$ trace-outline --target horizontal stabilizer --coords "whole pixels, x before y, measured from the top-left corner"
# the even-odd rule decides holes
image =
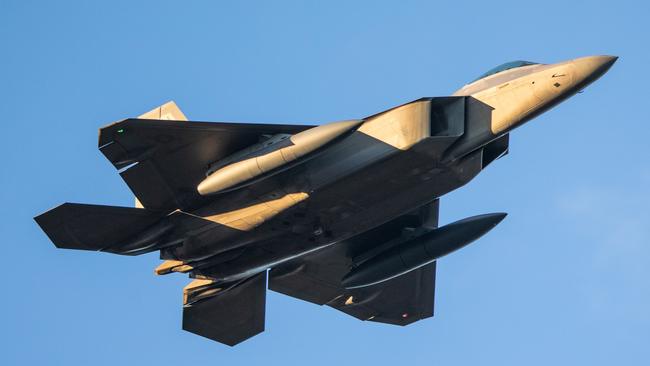
[[[127,240],[158,222],[166,214],[144,209],[123,207],[68,203],[63,204],[36,217],[35,220],[57,248],[99,251],[115,251],[111,248],[117,248],[125,244]]]
[[[196,334],[227,345],[233,346],[264,331],[265,323],[266,271],[249,278],[234,286],[227,288],[220,288],[208,280],[196,280],[186,287],[184,292],[183,329]]]

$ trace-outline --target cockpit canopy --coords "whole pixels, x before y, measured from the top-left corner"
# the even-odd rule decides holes
[[[534,65],[538,64],[538,63],[520,60],[516,61],[513,61],[506,63],[500,65],[496,67],[491,69],[474,80],[475,81],[489,76],[497,73],[511,69],[525,66]]]

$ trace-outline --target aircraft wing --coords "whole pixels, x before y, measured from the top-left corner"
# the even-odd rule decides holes
[[[362,320],[366,320],[399,325],[406,325],[419,320],[433,316],[433,308],[435,281],[435,262],[417,270],[391,280],[375,285],[358,289],[346,290],[340,286],[340,280],[350,269],[339,260],[343,258],[330,253],[312,259],[303,261],[298,267],[283,274],[281,269],[270,270],[269,289],[290,296],[321,305],[327,305]],[[322,264],[321,260],[330,260]]]
[[[290,296],[321,305],[327,305],[360,319],[399,325],[406,325],[433,316],[436,262],[432,263],[419,269],[382,283],[362,288],[347,290],[341,286],[341,279],[350,269],[354,257],[379,245],[387,239],[403,235],[404,228],[421,226],[426,221],[427,227],[437,226],[438,200],[424,208],[429,213],[425,217],[419,212],[403,216],[348,241],[337,244],[304,258],[299,258],[293,262],[272,269],[269,273],[269,289]]]
[[[260,141],[261,136],[284,133],[293,134],[312,127],[308,125],[248,124],[237,123],[181,122],[170,120],[142,119],[127,119],[101,128],[99,132],[99,149],[117,169],[121,170],[120,174],[135,195],[145,208],[156,210],[186,209],[192,206],[200,197],[196,191],[197,184],[205,178],[206,170],[210,164]]]

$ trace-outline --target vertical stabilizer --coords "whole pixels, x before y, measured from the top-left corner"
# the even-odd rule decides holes
[[[187,121],[187,118],[174,101],[170,101],[145,113],[139,116],[138,115],[138,119],[151,119],[166,120],[183,121]],[[137,198],[135,198],[135,208],[143,208],[143,206]]]
[[[227,345],[233,346],[264,331],[265,327],[265,312],[267,272],[264,271],[238,283],[234,286],[224,287],[210,280],[195,280],[184,288],[183,329],[193,333]]]
[[[170,101],[166,103],[147,112],[143,114],[138,117],[140,119],[151,119],[166,120],[187,121],[186,117],[183,113],[178,107],[174,101]]]

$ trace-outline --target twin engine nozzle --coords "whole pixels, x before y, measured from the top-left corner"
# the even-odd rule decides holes
[[[436,260],[471,243],[492,229],[506,217],[507,213],[490,213],[466,218],[428,232],[404,243],[398,244],[376,255],[354,267],[342,280],[342,285],[348,289],[364,287],[386,281],[419,268]]]

